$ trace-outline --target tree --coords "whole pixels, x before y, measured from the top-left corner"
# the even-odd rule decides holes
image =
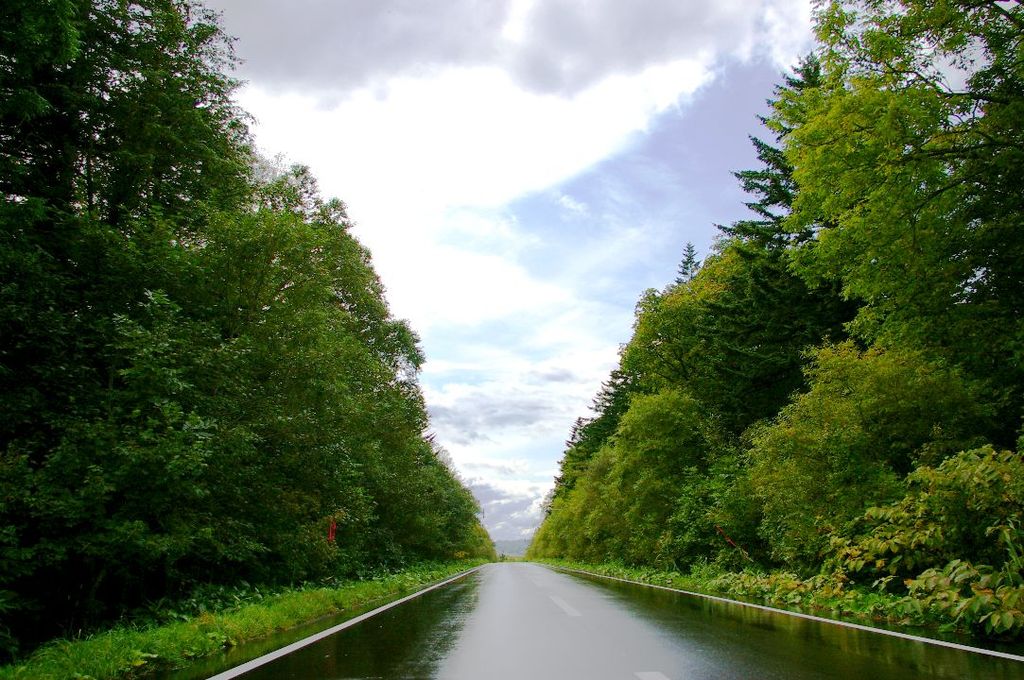
[[[699,556],[736,568],[750,559],[811,574],[833,567],[871,575],[914,576],[922,566],[932,568],[907,583],[915,603],[983,623],[989,632],[1019,631],[1020,489],[1013,477],[1020,455],[998,451],[1019,443],[1024,394],[1022,375],[1024,243],[1020,233],[1022,162],[1024,8],[1018,2],[837,0],[822,5],[816,17],[821,49],[778,86],[765,122],[775,141],[753,140],[762,168],[737,172],[756,218],[733,223],[694,277],[641,297],[633,336],[622,353],[621,368],[632,377],[629,408],[566,494],[554,500],[537,548],[550,554],[685,566]],[[680,419],[699,424],[705,444],[691,447]],[[715,547],[718,531],[738,540],[747,555]]]
[[[196,205],[241,200],[246,192],[245,176],[248,172],[247,133],[243,116],[230,99],[235,83],[223,71],[233,60],[229,41],[219,29],[214,14],[193,0],[145,0],[129,3],[82,0],[65,0],[39,7],[37,3],[17,3],[9,10],[10,30],[3,31],[3,48],[13,66],[0,72],[0,90],[13,94],[0,119],[2,186],[5,196],[46,200],[56,211],[83,209],[115,227],[128,231],[131,218],[155,209],[184,219],[195,218]]]
[[[623,351],[620,372],[630,377],[628,400],[610,401],[617,407],[593,420],[579,420],[565,452],[547,520],[538,537],[538,551],[578,545],[568,534],[572,523],[603,527],[594,550],[617,559],[639,560],[643,549],[667,563],[680,565],[721,552],[730,560],[735,550],[724,550],[716,534],[723,524],[755,552],[763,548],[757,532],[761,509],[753,501],[738,444],[745,430],[760,420],[774,417],[794,392],[804,386],[803,352],[825,340],[844,339],[843,325],[852,315],[851,305],[840,299],[834,284],[809,284],[790,270],[790,247],[807,236],[787,233],[784,221],[796,190],[792,169],[781,150],[754,138],[762,169],[735,173],[754,200],[749,205],[761,219],[739,222],[723,230],[729,235],[703,263],[698,263],[693,245],[688,243],[675,285],[662,292],[649,290],[639,299],[633,337]],[[708,430],[715,430],[716,452],[682,482],[626,455],[621,442],[622,417],[647,396],[677,392],[684,392]],[[647,484],[663,492],[659,511],[654,500],[629,516],[641,523],[651,521],[666,530],[656,538],[633,526],[632,531],[643,538],[633,547],[608,505],[609,499],[619,499],[618,516],[640,507],[628,500],[636,496],[650,500]],[[787,92],[816,88],[820,75],[819,63],[811,57],[775,91],[779,107]],[[628,468],[645,482],[620,487],[590,469],[598,463],[610,473]],[[780,115],[761,119],[781,140],[792,130]],[[672,492],[666,492],[661,478],[674,479]],[[586,478],[588,489],[572,492]],[[585,506],[577,505],[581,497],[589,498]],[[604,509],[588,513],[589,505]],[[659,411],[669,421],[673,415]]]
[[[621,501],[615,511],[623,520],[622,534],[616,538],[620,547],[616,555],[632,564],[659,564],[663,566],[688,562],[697,557],[692,549],[681,554],[677,551],[675,531],[709,529],[698,515],[689,527],[669,520],[678,509],[680,498],[687,498],[690,491],[701,486],[712,460],[716,434],[701,412],[700,404],[685,392],[669,389],[658,393],[636,397],[621,422],[614,444],[617,456],[609,477]]]
[[[682,261],[680,263],[675,281],[676,285],[681,285],[692,280],[699,270],[701,263],[696,256],[696,251],[692,242],[687,242],[684,252]]]
[[[733,172],[743,190],[754,198],[745,205],[757,215],[757,219],[740,220],[729,226],[719,226],[720,230],[728,236],[737,238],[763,249],[778,250],[806,240],[811,234],[805,230],[789,233],[784,220],[792,208],[797,189],[793,174],[793,167],[782,149],[751,135],[758,160],[762,163],[762,168]],[[782,144],[798,123],[798,117],[791,109],[783,114],[782,105],[795,95],[818,87],[822,84],[821,63],[812,53],[802,60],[792,75],[783,75],[783,83],[774,88],[775,98],[767,100],[774,113],[768,116],[757,116],[762,124],[775,134],[775,144]]]
[[[792,231],[818,230],[798,252],[795,263],[807,281],[839,280],[847,298],[863,301],[853,330],[864,342],[927,348],[990,382],[993,391],[986,399],[1003,404],[1004,429],[995,444],[1008,447],[1014,442],[1024,402],[1021,355],[1021,323],[1024,241],[1018,228],[1024,200],[1018,190],[1024,166],[1024,116],[1024,69],[1018,56],[1024,19],[1019,3],[949,1],[936,3],[911,1],[830,3],[819,16],[818,34],[823,44],[823,87],[785,95],[779,109],[796,114],[801,123],[788,137],[786,153],[800,188],[787,228]]]
[[[233,83],[217,69],[230,59],[227,42],[204,10],[189,2],[114,3],[60,0],[50,3],[15,2],[5,5],[0,40],[4,66],[0,70],[0,242],[0,384],[2,484],[8,490],[0,514],[8,530],[0,540],[0,587],[17,593],[17,631],[26,642],[60,625],[88,625],[115,608],[149,588],[160,590],[182,555],[207,550],[209,523],[195,501],[204,494],[203,471],[211,454],[209,437],[216,426],[203,412],[192,377],[209,367],[217,341],[213,327],[190,317],[162,290],[189,270],[181,241],[199,225],[207,209],[237,205],[248,190],[245,127],[229,98]],[[63,595],[47,587],[59,576],[69,586]]]
[[[887,505],[868,508],[858,520],[854,539],[834,541],[838,559],[848,571],[871,577],[894,575],[904,578],[915,576],[926,569],[943,567],[955,559],[1001,567],[1009,556],[999,533],[1006,529],[1016,541],[1020,540],[1021,523],[1024,518],[1024,460],[1019,453],[994,450],[990,445],[949,457],[936,466],[922,465],[905,479],[904,496]]]

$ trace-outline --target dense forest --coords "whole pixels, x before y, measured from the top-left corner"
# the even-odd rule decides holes
[[[576,421],[545,516],[529,555],[672,569],[788,570],[800,576],[912,595],[922,603],[1004,634],[1024,631],[1024,465],[1021,432],[1024,396],[1024,13],[1019,3],[982,0],[861,0],[823,3],[816,10],[817,49],[778,84],[763,123],[769,133],[752,139],[761,167],[734,173],[749,197],[752,218],[724,226],[713,250],[701,264],[690,246],[672,285],[644,293],[638,304],[633,335],[594,403],[594,416]]]
[[[423,359],[414,331],[390,314],[367,250],[354,239],[343,203],[322,198],[308,169],[276,167],[253,152],[246,115],[233,104],[232,50],[214,15],[192,0],[6,0],[0,16],[0,549],[0,651],[11,655],[55,634],[76,634],[117,618],[143,603],[183,596],[208,582],[280,584],[355,575],[419,560],[494,553],[477,517],[478,507],[431,438],[417,377]]]

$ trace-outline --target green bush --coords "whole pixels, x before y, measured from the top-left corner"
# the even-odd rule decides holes
[[[954,560],[941,569],[928,569],[917,578],[906,581],[910,594],[901,602],[905,612],[920,617],[936,617],[992,635],[1009,638],[1020,636],[1024,629],[1024,556],[1021,550],[1022,535],[1016,524],[998,528],[999,542],[1005,546],[1009,557],[999,570],[986,565],[973,565],[969,562]]]
[[[903,498],[888,505],[868,508],[855,526],[861,530],[855,538],[837,538],[833,545],[839,565],[850,572],[879,576],[891,575],[907,577],[926,569],[943,567],[954,560],[999,565],[1007,560],[1007,548],[1024,517],[1024,460],[1019,454],[986,446],[953,456],[934,468],[926,466],[916,470],[906,479],[907,493]]]

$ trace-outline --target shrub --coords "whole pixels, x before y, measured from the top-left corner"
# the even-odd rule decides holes
[[[868,530],[860,537],[836,539],[833,544],[838,562],[851,573],[909,576],[926,569],[942,567],[953,562],[1000,564],[1006,560],[1007,550],[1024,516],[1024,460],[1019,454],[987,446],[953,456],[934,468],[925,465],[907,477],[907,493],[902,499],[884,506],[868,508],[857,524],[858,528],[867,525]]]

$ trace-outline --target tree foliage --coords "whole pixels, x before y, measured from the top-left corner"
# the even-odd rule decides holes
[[[249,150],[245,115],[229,99],[235,84],[225,73],[234,57],[212,14],[191,0],[7,2],[0,32],[0,312],[0,540],[0,602],[7,653],[62,632],[87,630],[149,600],[180,596],[205,581],[287,583],[364,572],[384,564],[494,552],[477,519],[478,505],[424,434],[429,424],[416,376],[423,359],[414,331],[390,314],[368,252],[352,235],[344,203],[323,199],[306,168],[255,173],[260,162]]]
[[[1023,205],[1019,189],[1024,158],[1020,123],[1024,109],[1024,67],[1020,58],[1024,14],[1019,4],[913,1],[832,3],[818,17],[827,73],[825,86],[787,98],[786,106],[801,111],[807,122],[794,129],[787,149],[800,189],[790,223],[794,229],[826,224],[798,256],[799,270],[806,276],[839,279],[847,296],[862,301],[855,329],[867,341],[928,347],[990,381],[1003,403],[1005,428],[998,443],[1012,446],[1022,410],[1021,340],[1022,244],[1019,225]]]
[[[875,349],[862,353],[850,343],[816,350],[807,371],[810,390],[795,397],[773,421],[761,424],[750,432],[751,447],[748,452],[753,491],[764,506],[760,530],[778,561],[809,568],[822,563],[829,539],[870,505],[891,501],[900,490],[900,480],[919,465],[935,464],[955,452],[977,444],[991,427],[991,411],[976,401],[976,390],[958,374],[917,354]]]

